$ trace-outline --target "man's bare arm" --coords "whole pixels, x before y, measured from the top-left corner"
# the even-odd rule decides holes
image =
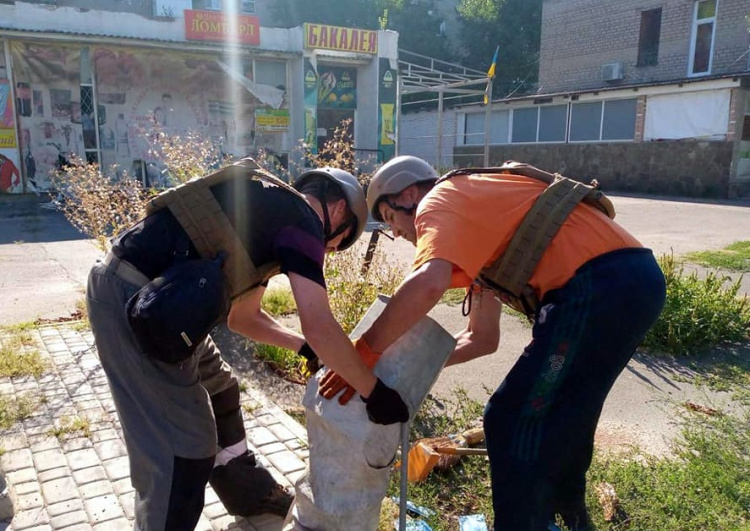
[[[500,319],[502,303],[496,299],[493,293],[488,290],[473,291],[471,298],[471,305],[467,327],[456,335],[457,343],[454,351],[446,362],[446,366],[462,363],[478,357],[494,353],[498,347],[500,336]]]
[[[290,273],[289,277],[297,306],[303,334],[308,343],[325,365],[337,373],[363,396],[369,396],[376,384],[376,378],[361,360],[351,341],[346,335],[334,317],[331,311],[326,290],[318,284],[302,276]]]
[[[261,343],[274,345],[291,350],[297,351],[301,348],[305,341],[302,335],[284,326],[261,309],[261,301],[266,289],[261,286],[241,297],[232,304],[227,320],[227,325],[231,330]]]
[[[450,286],[452,266],[450,262],[439,259],[433,259],[411,273],[401,284],[381,314],[364,334],[365,339],[375,352],[382,352],[386,349],[420,320],[431,310]]]

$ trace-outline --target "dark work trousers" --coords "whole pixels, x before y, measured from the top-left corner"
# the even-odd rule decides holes
[[[145,356],[132,332],[126,317],[125,303],[148,280],[130,265],[109,254],[104,262],[98,261],[89,274],[87,293],[88,313],[102,366],[108,379],[122,428],[130,464],[131,481],[135,489],[135,529],[147,531],[178,531],[194,529],[203,509],[205,488],[214,465],[217,443],[222,448],[246,439],[240,408],[238,385],[228,364],[222,360],[218,349],[209,336],[190,358],[179,364],[166,364]]]
[[[545,295],[533,329],[532,340],[485,407],[484,423],[491,473],[495,531],[542,531],[561,514],[570,530],[585,529],[588,520],[585,504],[585,476],[592,460],[595,432],[603,404],[613,384],[660,313],[665,300],[665,278],[649,249],[626,249],[605,254],[585,264],[566,285]]]

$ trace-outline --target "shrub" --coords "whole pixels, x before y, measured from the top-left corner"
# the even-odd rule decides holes
[[[96,240],[97,245],[102,249],[106,249],[110,238],[142,217],[144,213],[144,205],[147,194],[139,182],[125,173],[119,178],[103,175],[97,163],[84,163],[81,159],[73,158],[71,164],[51,174],[51,181],[62,197],[58,202],[59,207],[71,224],[83,233]]]
[[[664,255],[658,260],[665,275],[667,287],[667,295],[664,308],[659,318],[644,340],[644,345],[668,353],[680,355],[693,355],[724,343],[742,342],[750,339],[750,305],[747,296],[738,297],[740,280],[732,282],[729,277],[710,271],[704,279],[700,279],[695,271],[685,276],[683,267],[676,262],[673,255]]]
[[[379,293],[389,295],[393,293],[405,275],[404,269],[389,262],[383,252],[376,250],[369,268],[363,272],[361,265],[361,246],[357,245],[340,253],[329,254],[326,258],[325,267],[325,274],[330,304],[334,316],[348,335],[362,318]]]

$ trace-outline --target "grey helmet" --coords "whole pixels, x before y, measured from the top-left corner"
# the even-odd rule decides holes
[[[405,155],[396,157],[392,159],[378,169],[370,182],[367,193],[367,206],[372,216],[376,221],[383,222],[378,208],[381,201],[386,196],[399,193],[414,183],[434,181],[438,179],[437,171],[427,162],[417,157]]]
[[[301,190],[309,179],[313,177],[322,177],[326,178],[341,188],[343,192],[347,205],[355,217],[356,225],[350,236],[347,238],[338,246],[337,251],[341,251],[351,246],[360,237],[364,230],[366,225],[368,216],[367,205],[363,188],[352,174],[342,169],[330,167],[324,167],[305,171],[294,181],[294,189]],[[326,239],[332,235],[326,234]],[[327,220],[327,211],[325,211],[326,218]]]

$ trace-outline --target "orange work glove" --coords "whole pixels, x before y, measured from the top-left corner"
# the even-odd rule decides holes
[[[344,392],[338,400],[341,405],[345,405],[355,394],[356,390],[341,377],[332,370],[328,369],[321,379],[320,383],[319,394],[327,399],[331,399],[344,389]],[[364,364],[370,369],[374,367],[380,357],[381,353],[374,352],[364,338],[360,337],[354,341],[354,345]]]

